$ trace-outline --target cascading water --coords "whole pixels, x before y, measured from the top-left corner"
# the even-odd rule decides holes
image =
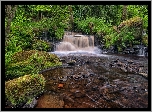
[[[94,37],[92,36],[86,37],[88,36],[80,35],[73,35],[75,36],[71,35],[65,35],[63,39],[63,42],[60,42],[56,47],[56,51],[74,51],[83,50],[87,50],[89,51],[94,49]]]
[[[62,53],[60,52],[69,53],[83,53],[81,52],[85,53],[83,52],[88,53],[100,53],[100,49],[98,49],[98,48],[94,46],[94,36],[78,35],[64,35],[63,40],[63,41],[57,44],[56,45],[55,52],[59,52]]]

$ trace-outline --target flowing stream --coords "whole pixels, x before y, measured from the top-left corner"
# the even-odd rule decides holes
[[[46,84],[44,94],[38,99],[38,103],[36,108],[147,108],[148,106],[148,59],[144,57],[133,56],[119,55],[110,55],[100,54],[100,50],[94,46],[94,36],[74,35],[65,35],[62,42],[56,45],[56,51],[51,53],[57,54],[62,62],[63,64],[62,66],[50,68],[46,70],[40,71],[46,79]]]

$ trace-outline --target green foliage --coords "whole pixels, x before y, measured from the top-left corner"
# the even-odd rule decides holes
[[[5,43],[5,61],[6,75],[7,79],[11,78],[21,76],[27,73],[36,73],[41,69],[46,68],[49,66],[54,66],[55,64],[48,61],[44,62],[41,56],[36,58],[32,57],[33,54],[29,55],[28,59],[23,60],[16,58],[11,58],[19,52],[25,50],[30,50],[32,49],[46,51],[48,50],[50,45],[45,41],[34,39],[37,37],[44,31],[49,31],[51,34],[51,36],[57,39],[62,39],[64,34],[64,30],[70,30],[74,29],[76,31],[81,32],[85,34],[95,34],[99,36],[100,41],[104,41],[105,45],[108,47],[115,44],[119,47],[125,47],[129,43],[133,44],[138,43],[140,39],[147,47],[148,43],[148,29],[147,31],[148,25],[148,5],[127,5],[127,9],[126,12],[127,16],[126,21],[122,19],[124,9],[124,5],[18,5],[15,15],[11,22],[10,33],[8,38]],[[6,14],[5,23],[5,28],[9,18],[8,18]],[[147,35],[142,35],[143,28],[146,31]],[[32,64],[34,63],[42,63],[40,64]],[[14,59],[19,59],[15,62]],[[20,57],[24,59],[21,55]],[[46,64],[43,66],[41,65]]]
[[[148,46],[148,35],[146,35],[148,34],[144,35],[142,39],[142,43],[147,46]]]
[[[43,75],[39,74],[31,74],[29,75],[25,75],[22,77],[17,78],[9,81],[5,82],[5,93],[6,97],[11,104],[15,106],[16,105],[22,103],[24,103],[28,101],[37,95],[39,95],[43,90],[44,92],[45,81],[45,77],[44,79]]]
[[[13,55],[12,54],[12,58],[5,68],[6,69],[5,74],[6,76],[6,80],[16,78],[27,74],[36,73],[36,74],[41,70],[45,69],[49,67],[61,65],[61,62],[60,62],[58,57],[56,55],[52,54],[50,54],[44,51],[31,50],[29,51],[24,51],[18,52]]]
[[[79,32],[80,31],[81,31],[87,34],[90,34],[90,29],[89,24],[92,23],[93,25],[93,29],[92,27],[93,31],[92,29],[93,33],[101,34],[102,32],[104,35],[108,34],[112,31],[111,24],[107,24],[105,20],[93,17],[87,17],[86,20],[78,21],[80,20],[76,21],[78,27],[77,27]]]
[[[55,36],[59,38],[59,39],[63,39],[62,38],[64,34],[64,29],[62,28],[58,28],[55,33]]]
[[[43,40],[34,39],[32,43],[32,49],[34,50],[47,51],[50,49],[50,44],[47,42]]]
[[[110,47],[110,45],[117,45],[119,47],[127,47],[125,46],[129,43],[132,44],[134,43],[134,39],[137,38],[139,38],[140,40],[142,33],[142,19],[139,17],[135,17],[131,18],[125,21],[121,22],[119,26],[117,27],[119,28],[115,28],[115,31],[111,32],[111,34],[110,35],[106,35],[104,38],[105,43],[107,47]]]

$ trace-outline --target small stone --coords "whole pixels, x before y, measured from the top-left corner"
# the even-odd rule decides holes
[[[134,62],[131,60],[127,60],[128,63],[131,64]]]
[[[75,60],[70,60],[72,61],[66,63],[69,65],[74,66],[76,62]]]
[[[98,90],[98,86],[93,86],[92,89],[92,91],[94,91]]]
[[[104,80],[104,78],[100,76],[96,78],[99,80]]]
[[[90,77],[94,76],[94,73],[90,73],[89,75]]]
[[[114,67],[114,64],[110,63],[109,66],[110,67]]]
[[[79,75],[73,75],[73,77],[76,81],[77,80],[83,76]]]
[[[61,81],[65,81],[63,82],[67,81],[68,77],[67,79],[67,76],[61,77],[63,76],[59,77],[60,82]]]
[[[134,86],[133,89],[136,89],[137,87],[138,86]]]
[[[120,59],[115,59],[117,60],[113,60],[113,62],[117,63],[119,60]]]
[[[84,96],[84,94],[78,90],[76,90],[75,93],[74,93],[76,98],[79,98]]]

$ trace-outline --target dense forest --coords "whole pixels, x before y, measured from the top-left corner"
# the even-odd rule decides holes
[[[6,5],[5,8],[5,47],[6,57],[8,57],[14,53],[24,50],[31,49],[48,50],[50,46],[48,43],[37,38],[43,33],[41,32],[48,31],[50,34],[50,39],[52,37],[60,40],[63,36],[65,31],[70,31],[81,32],[87,34],[97,35],[100,41],[104,43],[108,48],[112,45],[117,44],[119,49],[120,50],[125,47],[129,44],[138,44],[142,42],[146,47],[148,44],[148,5]],[[9,59],[6,58],[7,62]]]
[[[118,51],[121,51],[128,46],[132,46],[138,44],[143,44],[144,46],[148,46],[148,5],[5,5],[5,80],[8,80],[20,77],[29,74],[37,74],[41,70],[48,67],[53,66],[61,65],[58,58],[53,54],[48,56],[47,51],[53,47],[53,42],[52,44],[44,40],[39,38],[44,32],[48,32],[50,37],[47,39],[51,41],[56,40],[61,41],[65,31],[77,32],[81,32],[82,34],[91,35],[95,35],[101,43],[105,45],[106,49],[113,45],[118,45]],[[40,53],[37,53],[31,56],[32,53],[35,53],[35,51],[40,51]],[[45,62],[43,57],[51,57],[45,59]],[[26,57],[21,57],[24,55]]]

